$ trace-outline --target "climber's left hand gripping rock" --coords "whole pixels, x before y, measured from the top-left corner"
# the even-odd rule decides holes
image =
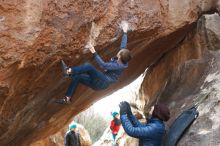
[[[86,47],[89,47],[87,48],[91,51],[90,52],[94,54],[95,52],[96,54],[96,51],[94,47],[91,42],[89,42]]]

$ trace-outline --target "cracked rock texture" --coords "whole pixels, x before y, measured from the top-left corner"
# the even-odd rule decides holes
[[[186,42],[186,34],[189,38],[188,43],[195,44],[200,44],[191,41],[196,33],[196,23],[203,13],[212,13],[219,10],[219,0],[188,0],[184,1],[168,0],[137,0],[133,1],[117,0],[101,0],[97,1],[93,0],[64,0],[60,1],[56,0],[0,0],[0,146],[12,146],[27,145],[55,133],[70,121],[71,117],[85,109],[102,97],[128,84],[146,70],[145,69],[153,64],[161,64],[160,59],[165,53],[179,45],[182,41]],[[108,59],[116,53],[120,42],[120,29],[117,27],[122,20],[127,20],[131,25],[132,32],[128,33],[129,42],[128,47],[131,51],[133,55],[133,59],[130,63],[119,82],[107,90],[99,92],[95,92],[90,89],[80,86],[75,94],[72,105],[66,106],[62,106],[54,104],[54,99],[61,97],[65,92],[70,80],[63,78],[60,70],[59,61],[62,57],[69,65],[78,65],[88,61],[93,62],[91,54],[84,48],[88,41],[92,42],[99,53],[104,59]],[[169,57],[165,61],[171,60],[176,57],[179,62],[183,59],[189,58],[195,59],[184,64],[189,69],[184,76],[192,75],[194,82],[189,82],[193,79],[182,80],[188,84],[181,83],[177,87],[174,79],[167,80],[168,91],[162,94],[163,98],[176,99],[175,103],[171,102],[174,107],[183,102],[177,102],[177,98],[181,99],[199,90],[189,86],[202,78],[204,69],[211,70],[207,64],[217,65],[217,57],[213,57],[213,63],[207,63],[207,60],[201,61],[197,58],[202,58],[205,52],[217,56],[218,49],[214,45],[206,51],[198,48],[210,42],[209,41],[195,48],[188,47],[187,55],[178,53]],[[173,61],[157,76],[162,80],[161,84],[165,82],[165,78],[170,71],[174,69],[178,64]],[[178,93],[173,93],[167,92],[175,90],[179,91],[182,84],[188,89],[180,98]],[[154,91],[159,90],[156,80],[152,91],[148,93],[148,97],[154,97]],[[212,39],[215,38],[214,29],[205,33],[212,34]],[[177,72],[173,77],[178,77],[177,75],[184,72]],[[186,68],[183,66],[177,71],[181,71]],[[145,92],[149,90],[146,84]],[[196,67],[190,68],[191,65]]]

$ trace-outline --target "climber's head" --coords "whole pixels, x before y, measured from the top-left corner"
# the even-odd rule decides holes
[[[74,123],[71,123],[69,126],[69,130],[74,131],[77,127],[78,126]]]
[[[131,58],[131,54],[129,50],[127,49],[122,49],[118,52],[117,56],[118,60],[119,58],[121,62],[125,64],[130,61],[132,57]]]
[[[165,105],[161,103],[159,103],[155,105],[153,111],[152,116],[153,118],[157,118],[163,121],[168,121],[170,117],[170,113],[169,108]]]

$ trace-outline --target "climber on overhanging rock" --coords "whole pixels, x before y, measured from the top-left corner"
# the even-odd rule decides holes
[[[146,124],[143,124],[138,121],[136,117],[132,114],[130,106],[128,102],[121,102],[119,106],[120,108],[120,117],[122,125],[122,126],[127,134],[132,137],[134,137],[139,139],[139,146],[159,146],[162,144],[162,140],[164,136],[165,132],[165,126],[163,121],[168,121],[170,117],[170,112],[168,108],[168,107],[163,104],[157,104],[151,109],[152,113],[153,114],[149,113],[152,115],[150,119],[149,120],[148,119]]]
[[[119,118],[119,113],[118,112],[114,112],[112,113],[113,121],[112,119],[110,127],[111,131],[113,140],[113,144],[111,145],[116,146],[116,138],[118,133],[120,129],[121,122]]]
[[[117,54],[117,56],[112,58],[110,62],[104,62],[100,56],[97,53],[93,46],[90,43],[89,49],[92,54],[93,54],[95,59],[98,64],[103,70],[104,71],[100,71],[95,68],[92,64],[87,63],[79,66],[73,67],[69,67],[65,64],[63,60],[61,60],[61,64],[64,76],[70,77],[72,78],[72,82],[71,82],[67,91],[64,97],[60,99],[56,100],[56,103],[63,104],[67,104],[71,103],[71,98],[74,94],[75,91],[79,83],[81,83],[95,90],[103,90],[107,88],[112,84],[118,81],[119,77],[123,71],[125,69],[128,67],[128,63],[131,59],[131,55],[130,50],[126,49],[127,45],[127,32],[129,28],[128,24],[124,20],[122,24],[121,22],[121,27],[123,31],[123,34],[120,47],[120,51]]]

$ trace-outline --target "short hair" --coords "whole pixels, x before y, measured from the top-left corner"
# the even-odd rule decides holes
[[[127,49],[123,49],[120,51],[121,61],[125,64],[130,61],[132,57],[130,51]]]
[[[170,118],[170,112],[169,108],[165,105],[161,103],[159,103],[155,105],[154,108],[152,115],[152,117],[158,118],[159,119],[163,121],[168,121]]]

